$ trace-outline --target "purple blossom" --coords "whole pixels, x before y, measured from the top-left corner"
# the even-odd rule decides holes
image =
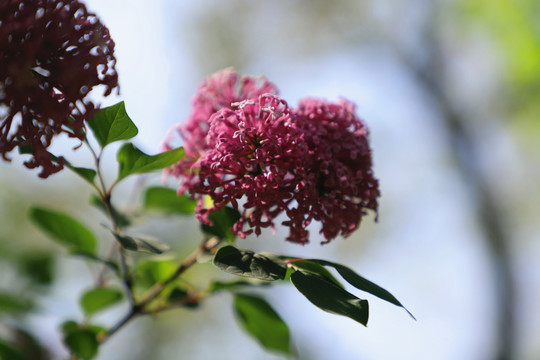
[[[266,90],[278,91],[265,80],[257,87],[251,77],[240,81],[242,90],[238,89],[238,74],[229,69],[207,78],[198,89],[193,101],[193,109],[187,123],[173,128],[184,137],[187,159],[174,166],[166,174],[180,178],[180,193],[188,192],[199,201],[196,210],[198,219],[210,225],[209,214],[228,204],[241,211],[241,216],[231,230],[243,238],[252,233],[260,235],[262,228],[274,227],[277,216],[283,213],[287,219],[281,223],[289,228],[287,240],[303,244],[309,241],[308,225],[314,221],[321,222],[321,232],[327,243],[338,236],[349,236],[358,226],[363,216],[370,210],[377,212],[378,183],[373,174],[367,127],[356,117],[354,104],[344,100],[334,103],[316,99],[302,100],[296,110],[290,109],[284,100],[272,94],[259,94]],[[205,195],[212,199],[212,205],[205,204]],[[170,148],[168,138],[165,148]]]
[[[294,211],[289,211],[290,221],[285,222],[291,229],[290,241],[294,241],[305,236],[305,226],[313,220],[320,221],[322,225],[321,232],[327,242],[340,235],[347,237],[356,229],[368,209],[377,212],[378,205],[377,199],[380,195],[378,182],[373,175],[371,153],[368,142],[368,131],[364,123],[355,116],[355,105],[345,100],[333,103],[317,99],[306,99],[301,101],[294,114],[297,118],[295,125],[303,135],[308,149],[304,182],[305,184],[295,196],[298,206]]]
[[[223,108],[210,118],[207,139],[208,148],[197,163],[197,171],[185,177],[183,189],[187,189],[193,195],[199,198],[197,213],[200,220],[208,222],[208,214],[228,204],[238,209],[240,199],[244,200],[241,218],[234,226],[233,231],[242,237],[254,232],[259,235],[262,228],[274,225],[273,219],[294,200],[294,195],[302,175],[302,164],[306,158],[301,136],[294,128],[290,109],[285,101],[268,93],[254,100],[247,100],[235,105],[235,109]],[[209,195],[213,201],[213,207],[204,209],[202,195]]]
[[[29,168],[41,167],[40,177],[45,178],[63,168],[64,159],[53,161],[47,150],[54,136],[62,133],[81,140],[85,137],[85,120],[89,120],[97,111],[97,106],[86,97],[95,86],[104,85],[104,96],[109,95],[118,85],[118,77],[115,69],[114,44],[107,29],[94,14],[88,12],[85,5],[75,0],[1,0],[0,5],[0,153],[4,159],[9,161],[8,153],[19,146],[32,146],[33,157],[24,164]]]
[[[219,110],[225,108],[233,108],[232,104],[245,100],[257,98],[266,93],[277,95],[278,91],[265,77],[241,76],[233,68],[227,68],[208,77],[198,87],[192,101],[192,108],[191,113],[185,122],[179,124],[170,129],[169,133],[162,146],[164,151],[172,149],[178,146],[173,139],[178,135],[182,138],[186,155],[185,159],[166,172],[177,177],[188,172],[190,168],[208,148],[206,138],[209,128],[210,117]]]

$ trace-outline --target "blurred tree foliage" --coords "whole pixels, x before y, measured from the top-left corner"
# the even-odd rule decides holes
[[[537,17],[540,12],[540,2],[536,0],[504,0],[495,2],[486,0],[468,1],[460,0],[456,15],[461,23],[465,24],[467,33],[481,31],[499,51],[503,64],[502,82],[498,85],[502,88],[503,99],[493,99],[507,104],[508,119],[515,124],[519,134],[530,141],[529,146],[533,143],[538,146],[537,138],[540,131],[540,103],[537,98],[540,91],[540,24]]]

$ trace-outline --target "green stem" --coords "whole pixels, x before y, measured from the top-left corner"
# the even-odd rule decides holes
[[[219,244],[220,240],[216,238],[209,239],[205,238],[201,242],[196,250],[184,260],[172,275],[168,278],[162,282],[156,284],[148,291],[146,295],[138,304],[143,307],[149,303],[154,299],[159,296],[165,287],[177,279],[179,276],[196,263],[197,259],[204,253],[210,250]]]
[[[112,225],[112,229],[115,233],[120,231],[120,227],[117,221],[115,212],[112,205],[111,198],[112,189],[114,188],[114,183],[108,190],[107,188],[101,170],[100,163],[103,152],[102,149],[98,155],[87,141],[86,143],[91,152],[94,159],[96,171],[99,183],[101,187],[101,191],[98,191],[99,195],[107,210]],[[133,297],[132,282],[127,265],[127,256],[124,248],[117,242],[117,247],[120,257],[121,269],[123,281],[130,303],[133,305],[134,301]]]
[[[155,284],[139,302],[133,301],[129,312],[122,318],[109,330],[107,334],[100,342],[103,343],[135,317],[139,315],[152,314],[169,310],[191,303],[197,302],[202,298],[201,294],[191,294],[181,301],[150,311],[145,309],[145,306],[158,297],[168,285],[174,281],[188,269],[194,265],[202,254],[215,248],[221,241],[216,238],[204,238],[195,251],[191,254],[182,262],[171,276],[162,282]]]

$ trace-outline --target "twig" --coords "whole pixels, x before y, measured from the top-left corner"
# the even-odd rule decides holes
[[[102,344],[121,328],[137,315],[152,314],[165,311],[198,301],[201,297],[200,294],[189,295],[184,299],[173,304],[170,304],[160,308],[152,310],[146,310],[144,307],[161,294],[165,287],[173,282],[188,269],[196,263],[198,258],[204,253],[213,249],[219,244],[220,240],[217,238],[204,238],[199,245],[196,250],[185,259],[171,276],[162,282],[154,285],[146,294],[141,301],[137,302],[132,298],[130,311],[114,325],[100,341]],[[129,295],[134,296],[130,287]]]
[[[191,255],[187,257],[172,275],[164,281],[156,284],[149,290],[147,294],[139,303],[140,306],[145,306],[154,299],[162,292],[165,287],[174,281],[184,272],[194,264],[195,264],[198,258],[205,252],[209,251],[213,248],[219,244],[220,240],[216,238],[209,238],[211,239],[204,238],[201,242],[198,247]]]

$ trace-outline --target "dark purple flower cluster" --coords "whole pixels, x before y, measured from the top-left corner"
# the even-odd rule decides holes
[[[115,69],[114,44],[107,29],[94,14],[88,12],[85,5],[76,0],[1,0],[0,5],[0,153],[5,160],[9,160],[7,154],[19,146],[32,146],[33,157],[24,164],[30,168],[41,167],[40,177],[45,178],[63,168],[63,159],[54,161],[47,150],[54,136],[63,133],[81,140],[85,137],[85,120],[89,120],[97,111],[97,106],[86,97],[95,86],[104,85],[104,96],[109,95],[118,85],[118,77]]]
[[[208,214],[229,204],[238,210],[242,206],[241,217],[232,230],[242,238],[253,232],[259,236],[262,228],[273,227],[275,218],[283,212],[287,218],[282,224],[290,228],[287,240],[303,244],[309,241],[308,225],[314,220],[322,223],[320,232],[328,242],[340,235],[347,237],[356,229],[368,209],[377,212],[378,182],[373,175],[367,128],[356,116],[353,104],[344,100],[334,103],[316,99],[302,99],[297,109],[291,109],[284,100],[276,96],[277,90],[264,79],[257,83],[252,77],[242,77],[242,84],[249,84],[249,91],[237,90],[239,75],[229,69],[210,76],[198,89],[188,123],[174,127],[185,140],[184,146],[189,158],[166,171],[181,179],[180,193],[187,192],[198,199],[197,214],[201,221],[209,224]],[[204,196],[211,198],[212,206],[205,205]],[[165,148],[172,147],[168,137]]]

